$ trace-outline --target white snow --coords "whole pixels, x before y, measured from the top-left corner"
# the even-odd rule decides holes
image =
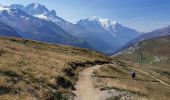
[[[0,11],[1,11],[5,10],[10,11],[10,8],[9,7],[5,7],[1,5],[0,6]]]
[[[100,17],[99,21],[102,27],[106,29],[107,31],[109,29],[110,25],[110,21],[107,19],[101,19]]]
[[[54,17],[46,15],[47,14],[39,14],[37,15],[32,15],[35,17],[49,21],[51,21],[55,23],[60,22],[58,21],[62,21]]]
[[[40,5],[37,3],[35,3],[34,8],[35,9]]]
[[[37,14],[39,15],[35,15],[33,16],[41,19],[48,20],[48,16],[47,16],[44,14]]]
[[[87,19],[90,21],[99,20],[99,18],[95,16],[93,16]]]
[[[58,21],[62,21],[58,19],[53,17],[49,17],[49,19],[48,17],[49,21],[51,21],[55,23],[60,22]]]
[[[82,19],[82,20],[85,26],[86,24],[86,20],[90,22],[97,22],[104,30],[109,31],[110,34],[114,37],[118,36],[115,34],[117,31],[115,28],[115,25],[118,23],[116,21],[112,21],[108,19],[101,18],[94,16],[91,17],[86,19],[87,20]]]
[[[93,16],[89,18],[88,17],[88,21],[97,21],[104,29],[109,30],[109,28],[113,28],[114,30],[114,26],[118,23],[115,21],[110,21],[109,19],[105,19],[94,16]]]
[[[99,21],[101,24],[101,26],[107,30],[110,30],[108,29],[112,27],[114,29],[115,26],[117,22],[115,21],[111,21],[108,19],[101,19],[100,17]]]
[[[2,11],[7,11],[8,14],[12,13],[11,12],[10,8],[8,7],[7,7],[0,5],[0,13],[2,13]]]

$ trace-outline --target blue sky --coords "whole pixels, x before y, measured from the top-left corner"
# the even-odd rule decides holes
[[[5,5],[15,4],[17,3],[26,5],[27,4],[35,2],[36,3],[40,3],[47,6],[48,8],[56,10],[58,16],[62,17],[66,20],[74,23],[80,19],[85,18],[92,16],[97,16],[103,18],[107,18],[118,22],[124,25],[135,29],[139,31],[144,32],[150,31],[154,29],[170,25],[170,0],[0,0],[0,4]]]

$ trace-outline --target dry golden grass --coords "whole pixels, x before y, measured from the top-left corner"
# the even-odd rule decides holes
[[[108,57],[92,51],[84,49],[69,47],[70,46],[54,45],[48,44],[31,41],[27,40],[11,38],[0,38],[0,100],[27,100],[37,99],[42,100],[49,99],[60,98],[63,91],[63,95],[72,94],[70,91],[74,89],[74,85],[77,75],[79,71],[78,70],[91,64],[95,64],[103,62],[107,62],[109,61]],[[68,96],[63,96],[66,97]]]
[[[94,85],[97,87],[102,89],[100,90],[108,90],[115,89],[119,91],[127,91],[134,95],[133,100],[143,100],[141,99],[148,100],[169,100],[170,96],[170,87],[160,83],[160,82],[151,76],[141,72],[137,70],[136,69],[137,77],[134,81],[130,78],[130,74],[134,68],[137,69],[148,72],[139,67],[131,67],[127,62],[127,64],[123,62],[123,64],[120,63],[122,62],[118,62],[114,64],[109,64],[105,65],[98,70],[97,69],[94,73],[96,77],[95,76]],[[115,98],[111,99],[108,100],[115,100]],[[154,75],[155,77],[155,73],[150,75]]]

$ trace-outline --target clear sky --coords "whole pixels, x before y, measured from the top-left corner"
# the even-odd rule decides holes
[[[170,0],[0,0],[0,4],[4,5],[17,4],[23,4],[25,5],[33,2],[42,4],[46,6],[50,9],[52,9],[56,10],[58,16],[62,17],[66,20],[74,23],[79,20],[83,18],[86,18],[92,16],[97,16],[103,18],[107,18],[118,22],[124,25],[135,29],[139,31],[144,32],[150,31],[157,28],[163,27],[167,25],[170,25]]]

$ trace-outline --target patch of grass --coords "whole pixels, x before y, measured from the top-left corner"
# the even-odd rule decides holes
[[[136,98],[133,100],[139,100],[142,98],[149,99],[160,100],[160,98],[164,98],[164,100],[168,100],[169,96],[168,95],[170,88],[165,85],[161,84],[160,82],[156,80],[152,77],[150,75],[157,75],[154,77],[157,77],[162,80],[166,82],[167,82],[167,79],[165,77],[161,76],[158,74],[147,71],[146,71],[143,69],[147,69],[147,66],[143,67],[135,67],[137,69],[143,70],[145,72],[150,73],[149,75],[145,74],[137,70],[136,71],[137,76],[135,80],[133,80],[130,78],[130,74],[134,68],[135,65],[133,67],[128,63],[126,64],[125,62],[123,63],[127,65],[125,66],[120,66],[119,62],[115,62],[114,65],[110,64],[104,65],[99,69],[98,69],[94,72],[95,76],[94,81],[94,86],[99,88],[104,91],[105,90],[109,90],[114,89],[120,91],[124,91],[128,92],[132,94],[136,94],[137,96],[133,97]],[[122,74],[122,72],[124,73],[126,74]],[[153,68],[151,67],[150,67],[151,69]],[[161,71],[160,68],[159,71]],[[160,96],[157,96],[158,95]]]
[[[20,77],[16,72],[12,71],[8,70],[10,71],[6,71],[0,70],[0,75],[4,76],[15,77]]]
[[[119,96],[116,96],[108,98],[105,100],[120,100],[121,97]]]
[[[0,95],[2,95],[10,93],[11,89],[12,88],[1,86],[0,87]]]
[[[57,86],[58,85],[62,87],[63,88],[67,88],[65,89],[69,88],[74,89],[74,84],[69,78],[65,76],[66,77],[62,76],[58,76],[56,79]]]
[[[2,56],[6,51],[4,49],[0,48],[0,56]]]

